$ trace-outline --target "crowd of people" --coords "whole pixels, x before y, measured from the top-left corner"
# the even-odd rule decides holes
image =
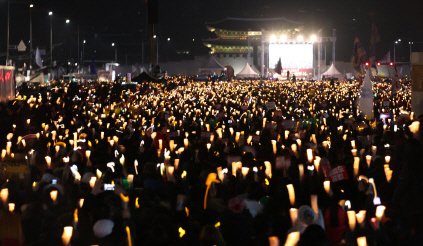
[[[356,81],[333,83],[323,81],[307,82],[253,80],[249,81],[196,82],[184,77],[168,78],[167,84],[142,83],[129,88],[117,82],[105,83],[95,82],[84,84],[55,82],[36,91],[27,88],[19,92],[16,100],[0,105],[0,123],[1,177],[0,245],[144,245],[153,246],[176,245],[227,246],[284,245],[315,246],[346,245],[420,245],[423,240],[423,226],[422,137],[419,125],[423,117],[413,115],[410,106],[410,81],[403,81],[399,92],[391,96],[390,85],[382,82],[374,82],[374,115],[361,115],[359,109],[360,83]]]

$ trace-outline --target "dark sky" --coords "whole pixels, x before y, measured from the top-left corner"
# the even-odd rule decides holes
[[[420,30],[423,26],[419,1],[404,0],[398,1],[327,1],[235,0],[159,0],[159,23],[156,27],[156,33],[159,39],[159,60],[174,60],[180,58],[176,55],[175,50],[189,50],[191,55],[206,55],[208,50],[201,42],[202,38],[215,37],[214,33],[208,32],[204,23],[221,20],[227,16],[257,18],[284,17],[297,21],[304,21],[306,27],[317,32],[322,27],[324,36],[331,36],[333,28],[337,29],[337,39],[336,50],[337,60],[349,61],[351,56],[354,36],[358,36],[364,48],[368,52],[372,19],[378,28],[381,40],[376,46],[377,58],[382,58],[390,49],[392,57],[394,43],[399,37],[404,39],[396,48],[397,61],[409,61],[408,37],[415,42],[423,42],[423,34]],[[48,1],[33,0],[34,7],[32,15],[33,25],[33,46],[50,51],[50,42],[49,35],[50,27],[49,10],[54,11],[53,24],[54,60],[64,60],[71,56],[76,60],[77,54],[77,31],[79,23],[81,51],[83,38],[87,40],[85,47],[85,60],[96,59],[112,60],[115,53],[111,43],[115,41],[119,60],[124,61],[127,53],[129,63],[142,62],[142,41],[144,35],[144,60],[146,64],[150,59],[150,27],[146,24],[147,4],[140,0],[101,1],[87,0]],[[11,0],[10,41],[12,45],[17,44],[22,38],[28,45],[29,35],[29,1],[19,0]],[[0,5],[0,55],[6,51],[7,12],[7,0],[1,0]],[[331,56],[331,43],[328,43],[328,60]],[[71,24],[65,24],[65,18],[70,18]],[[22,54],[10,51],[17,56]]]

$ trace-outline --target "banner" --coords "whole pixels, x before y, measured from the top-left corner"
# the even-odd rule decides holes
[[[373,109],[373,95],[372,84],[370,78],[370,69],[368,69],[364,79],[364,81],[363,85],[361,89],[359,105],[359,110],[362,111],[362,114],[369,117],[374,118]]]
[[[351,63],[355,70],[360,71],[360,67],[363,62],[365,61],[366,57],[366,53],[361,44],[358,38],[359,37],[356,37],[354,42],[352,60],[351,58]]]
[[[37,48],[35,57],[35,61],[36,63],[40,68],[43,67],[42,58],[41,60],[40,52],[38,48],[37,46]]]
[[[14,67],[12,66],[0,66],[0,102],[4,102],[15,99],[15,84]]]

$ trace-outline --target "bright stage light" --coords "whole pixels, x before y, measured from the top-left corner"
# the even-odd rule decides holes
[[[280,40],[282,41],[280,42],[285,42],[286,40],[286,35],[282,35]]]
[[[271,35],[270,38],[270,42],[273,42],[271,43],[276,42],[276,36],[275,35]]]
[[[304,39],[303,38],[302,36],[298,36],[297,40],[298,38],[298,42],[299,40],[300,42]]]
[[[311,36],[311,41],[314,42],[316,41],[316,36],[314,35]]]

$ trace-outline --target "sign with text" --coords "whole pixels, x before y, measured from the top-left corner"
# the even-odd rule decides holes
[[[327,175],[332,183],[348,179],[348,175],[346,169],[347,168],[343,165],[344,166],[339,166],[334,168],[327,172]]]
[[[14,67],[12,66],[0,66],[0,102],[4,102],[15,99],[15,88],[14,71]]]

